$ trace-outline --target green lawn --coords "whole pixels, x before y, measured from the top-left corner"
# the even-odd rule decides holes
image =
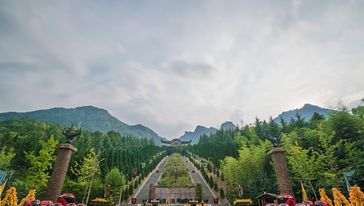
[[[160,187],[183,186],[186,187],[193,187],[194,185],[191,180],[189,173],[188,175],[188,170],[185,164],[181,158],[181,154],[173,154],[169,160],[168,161],[165,167],[161,178],[157,185]]]

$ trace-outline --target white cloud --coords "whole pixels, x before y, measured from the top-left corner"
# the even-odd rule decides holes
[[[348,104],[364,96],[364,82],[360,77],[364,76],[363,27],[363,6],[358,0],[345,3],[340,1],[332,2],[300,1],[273,3],[268,1],[264,4],[248,1],[232,1],[228,4],[220,1],[193,1],[182,4],[178,1],[145,3],[111,1],[107,3],[78,1],[43,2],[34,1],[30,3],[18,2],[5,2],[0,9],[0,24],[4,30],[0,30],[0,111],[25,111],[57,106],[72,107],[84,105],[93,105],[107,109],[119,119],[129,124],[143,123],[161,135],[168,137],[178,137],[186,130],[193,130],[196,125],[217,126],[227,120],[249,123],[257,116],[262,119],[277,115],[283,111],[299,107],[308,102],[322,106],[333,106],[339,101]]]

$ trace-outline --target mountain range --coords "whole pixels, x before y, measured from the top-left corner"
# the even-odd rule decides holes
[[[186,131],[184,135],[183,135],[178,139],[185,141],[192,140],[191,144],[196,144],[199,142],[200,136],[205,135],[203,134],[210,136],[208,135],[214,134],[219,130],[213,127],[207,128],[203,126],[199,125],[200,126],[197,126],[193,132],[189,131]],[[230,129],[234,129],[237,127],[232,122],[226,121],[228,122],[224,122],[221,126],[220,129],[226,130]]]
[[[33,119],[45,121],[67,126],[73,124],[77,126],[81,122],[81,127],[92,132],[96,131],[100,131],[104,133],[113,130],[120,132],[123,135],[131,136],[141,138],[153,139],[157,145],[161,145],[161,141],[162,137],[160,136],[151,129],[141,124],[129,125],[112,116],[109,112],[103,109],[92,106],[81,106],[83,107],[69,108],[54,108],[29,112],[12,112],[0,113],[0,121],[4,121],[13,118],[22,118],[27,117]],[[316,112],[327,117],[328,113],[335,111],[309,104],[305,104],[302,108],[283,112],[274,119],[275,122],[280,123],[280,119],[283,118],[285,122],[289,122],[292,118],[295,119],[298,112],[306,122],[310,119],[315,112]],[[187,131],[178,139],[186,141],[192,140],[192,144],[197,144],[200,138],[200,136],[204,134],[209,135],[216,133],[218,129],[212,127],[208,128],[200,125],[195,128],[195,131]],[[224,130],[233,129],[238,127],[231,122],[227,121],[222,124],[220,128]]]
[[[280,121],[281,117],[286,123],[289,123],[291,119],[297,119],[296,114],[298,114],[302,116],[300,117],[306,121],[310,120],[313,115],[315,112],[321,115],[324,115],[326,119],[327,118],[329,113],[334,112],[334,110],[333,110],[322,108],[321,107],[309,104],[305,104],[302,108],[298,109],[296,109],[284,112],[278,115],[274,120],[276,123],[280,124],[281,120]]]
[[[302,108],[298,109],[296,109],[284,112],[278,115],[274,120],[276,123],[280,124],[280,119],[283,118],[285,122],[289,123],[291,119],[297,119],[296,114],[298,114],[302,116],[300,117],[306,121],[310,120],[313,115],[315,112],[321,115],[325,115],[326,119],[329,113],[335,111],[333,110],[323,108],[313,105],[309,104],[305,104]],[[184,135],[179,138],[180,139],[185,141],[192,140],[191,144],[197,144],[201,136],[204,134],[208,135],[213,134],[217,132],[217,129],[212,127],[208,128],[199,125],[196,128],[193,132],[189,131],[186,131]],[[220,129],[224,129],[224,130],[236,128],[236,124],[235,126],[232,122],[226,122],[221,125]]]
[[[21,113],[15,112],[0,113],[0,121],[9,120],[7,119],[15,118],[19,119],[20,118],[27,117],[33,119],[45,121],[67,126],[69,126],[73,124],[77,126],[81,122],[81,128],[86,129],[92,132],[96,131],[100,131],[105,133],[111,130],[117,131],[126,136],[131,136],[141,138],[153,139],[156,144],[159,145],[161,144],[161,137],[149,128],[143,125],[139,124],[133,125],[129,125],[112,116],[109,112],[104,109],[99,108],[91,106],[81,106],[83,107],[69,108],[54,108]]]

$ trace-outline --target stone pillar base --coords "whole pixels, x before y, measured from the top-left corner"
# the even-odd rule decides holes
[[[267,154],[272,156],[273,161],[277,178],[279,185],[279,189],[281,194],[288,194],[294,197],[294,194],[292,186],[290,180],[288,172],[286,160],[284,156],[284,152],[286,152],[286,150],[282,148],[274,148],[267,153]]]
[[[46,196],[46,200],[50,200],[54,202],[56,202],[58,197],[61,195],[62,190],[65,179],[67,173],[70,160],[72,153],[77,151],[77,147],[76,149],[73,145],[66,143],[68,144],[60,144],[56,145],[56,148],[59,149],[58,156],[57,156],[55,165],[53,171],[52,175],[48,183],[48,186]]]

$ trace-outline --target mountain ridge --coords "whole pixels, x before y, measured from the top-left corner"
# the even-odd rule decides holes
[[[28,117],[32,119],[40,120],[68,126],[72,124],[77,126],[81,121],[81,128],[83,128],[93,132],[97,130],[105,133],[112,130],[118,131],[123,135],[131,136],[141,138],[153,139],[156,145],[161,145],[161,139],[165,139],[149,128],[141,124],[129,125],[121,121],[112,115],[105,109],[92,106],[82,106],[73,108],[56,107],[48,109],[37,110],[28,112],[8,112],[0,113],[0,121],[7,120],[13,118],[18,118]],[[322,108],[318,106],[310,104],[306,104],[301,108],[295,109],[283,112],[277,116],[274,120],[276,123],[280,124],[280,119],[283,118],[285,122],[289,122],[291,118],[295,119],[297,112],[307,122],[315,112],[326,117],[327,117],[329,113],[335,111],[328,109]],[[181,136],[178,139],[186,141],[192,140],[192,144],[197,144],[201,135],[210,135],[215,133],[219,130],[211,126],[208,128],[201,125],[197,125],[194,131],[187,131]],[[218,128],[224,130],[237,128],[231,121],[226,121]]]
[[[199,142],[200,136],[205,135],[210,136],[208,135],[214,134],[219,130],[213,127],[208,128],[200,125],[197,125],[194,131],[185,131],[184,135],[178,138],[181,140],[186,141],[192,140],[191,144],[196,144]],[[229,121],[225,121],[220,127],[220,129],[227,130],[236,128],[236,125]]]
[[[327,118],[329,113],[336,111],[334,110],[328,109],[307,103],[306,102],[303,107],[283,112],[273,119],[273,121],[279,124],[280,124],[281,118],[282,117],[286,123],[290,122],[291,118],[296,119],[296,113],[300,114],[302,118],[306,121],[310,120],[313,115],[315,112],[321,115],[324,115],[326,119]],[[178,139],[185,141],[192,140],[192,144],[197,144],[199,140],[201,135],[205,134],[208,136],[217,132],[218,129],[217,129],[213,127],[208,128],[200,125],[198,125],[193,132],[190,131],[186,131],[184,135],[183,135]],[[232,129],[236,128],[236,125],[229,121],[227,121],[222,124],[221,123],[220,129],[226,130],[228,129]]]
[[[0,121],[4,121],[13,118],[17,118],[17,119],[25,117],[59,124],[67,126],[73,124],[77,125],[81,121],[81,127],[90,131],[93,132],[98,130],[104,133],[113,130],[120,132],[123,135],[136,137],[141,138],[153,139],[156,145],[160,145],[160,141],[161,137],[151,129],[141,124],[131,125],[126,124],[110,114],[107,110],[100,108],[92,106],[79,106],[81,107],[69,108],[58,107],[47,109],[38,110],[27,112],[10,112],[0,113]]]
[[[332,112],[336,111],[334,110],[324,108],[314,105],[306,103],[306,104],[303,105],[303,107],[287,111],[283,112],[273,119],[273,121],[280,124],[281,118],[286,122],[290,122],[291,118],[296,119],[297,119],[296,114],[300,114],[302,119],[303,118],[306,121],[310,120],[313,115],[315,112],[321,115],[324,115],[326,119],[327,118],[329,113]]]

